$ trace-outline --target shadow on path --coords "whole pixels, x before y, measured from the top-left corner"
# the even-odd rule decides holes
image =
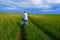
[[[20,35],[19,40],[27,40],[25,28],[24,29],[25,25],[23,24],[21,24],[20,27],[20,32],[19,37]]]

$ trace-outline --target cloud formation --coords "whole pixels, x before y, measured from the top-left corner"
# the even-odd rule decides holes
[[[60,2],[60,0],[0,0],[0,9],[4,9],[11,10],[18,10],[22,8],[36,8],[43,9],[43,11],[46,11],[48,8],[48,12],[49,10],[50,12],[53,7],[54,6],[58,4],[60,5]],[[60,9],[60,7],[59,5],[59,8],[56,9]]]

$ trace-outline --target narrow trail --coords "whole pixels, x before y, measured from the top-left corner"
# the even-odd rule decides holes
[[[25,25],[23,23],[21,26],[20,24],[20,29],[19,40],[27,40],[26,32],[25,31],[25,27],[24,29]]]
[[[47,35],[52,39],[50,40],[57,40],[55,36],[44,30],[43,29],[43,28],[38,25],[29,17],[29,20],[36,26]]]

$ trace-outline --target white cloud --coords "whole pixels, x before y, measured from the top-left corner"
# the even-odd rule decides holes
[[[4,4],[11,7],[7,8],[8,9],[12,9],[19,7],[27,7],[28,3],[26,2],[22,2],[18,1],[17,3],[15,0],[15,2],[11,0],[0,0],[1,4]],[[12,7],[14,8],[9,8]],[[16,6],[17,6],[18,7],[16,7]],[[4,9],[5,9],[5,8],[4,7]]]
[[[8,8],[6,9],[13,10],[17,10],[17,8]]]
[[[35,5],[41,5],[42,4],[42,0],[30,0],[31,3]]]
[[[47,4],[43,5],[40,6],[43,10],[44,9],[51,8],[51,6]],[[39,6],[38,6],[38,7],[39,7]]]
[[[0,9],[5,10],[3,9],[7,10],[18,10],[20,8],[12,7],[5,7]]]
[[[46,0],[47,3],[54,4],[60,4],[60,0]]]
[[[55,2],[55,0],[45,0],[47,4],[51,4]]]
[[[51,8],[50,4],[46,4],[47,1],[45,0],[30,0],[30,3],[34,6],[32,7],[39,8]]]
[[[44,9],[40,11],[46,12],[50,12],[54,10]]]
[[[9,8],[7,9],[11,9],[18,8],[19,7],[30,8],[28,7],[32,8],[30,7],[36,8],[40,8],[44,9],[51,8],[53,6],[50,4],[59,4],[60,2],[60,0],[31,0],[27,1],[29,0],[23,1],[16,1],[18,2],[11,0],[0,0],[0,3],[7,5],[13,8]],[[17,6],[17,7],[16,7],[16,6]]]
[[[60,0],[57,0],[54,2],[60,4]]]

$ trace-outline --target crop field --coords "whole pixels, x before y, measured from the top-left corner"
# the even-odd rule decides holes
[[[17,40],[18,39],[19,29],[18,23],[22,20],[20,20],[20,15],[16,14],[0,14],[0,40]]]
[[[26,24],[26,25],[21,27],[22,19],[21,21],[22,17],[21,14],[0,14],[0,40],[60,40],[60,14],[38,14],[40,15],[36,14],[29,14],[28,17],[28,24]]]

